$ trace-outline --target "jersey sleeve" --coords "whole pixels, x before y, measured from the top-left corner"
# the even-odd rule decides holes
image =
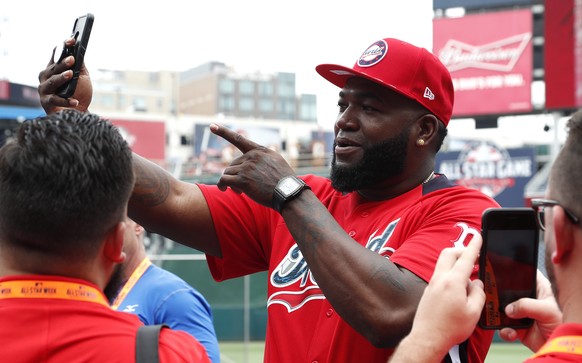
[[[243,194],[237,194],[229,189],[223,192],[213,185],[199,185],[206,200],[211,213],[216,233],[221,246],[222,258],[207,255],[207,262],[214,279],[219,281],[267,270],[271,248],[271,231],[278,215],[270,209],[256,203]]]
[[[177,331],[169,329],[161,329],[159,337],[159,357],[161,363],[189,363],[193,362],[210,363],[210,361],[203,346],[198,341],[188,334],[182,331]]]
[[[203,345],[207,352],[209,357],[212,362],[218,362],[220,359],[219,347],[213,323],[213,319],[211,309],[208,303],[201,294],[190,288],[184,288],[174,291],[165,297],[161,305],[156,308],[156,321],[162,321],[172,329],[184,331],[190,334]]]
[[[493,199],[477,191],[461,187],[456,187],[436,194],[431,198],[426,198],[421,204],[416,221],[414,215],[409,216],[407,220],[401,222],[402,228],[411,228],[410,233],[404,233],[408,236],[390,257],[391,261],[407,269],[428,282],[432,275],[434,267],[442,249],[455,246],[466,246],[473,236],[480,233],[481,227],[481,216],[484,209],[500,206]]]

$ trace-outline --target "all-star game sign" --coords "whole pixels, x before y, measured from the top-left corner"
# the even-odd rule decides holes
[[[441,152],[437,153],[436,168],[437,172],[445,174],[449,180],[464,186],[482,191],[483,193],[492,197],[503,207],[525,207],[524,193],[526,184],[532,177],[536,171],[535,152],[534,148],[525,148],[505,149],[489,141],[467,141],[462,149],[458,151]]]

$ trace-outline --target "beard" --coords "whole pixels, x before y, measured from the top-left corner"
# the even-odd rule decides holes
[[[341,192],[350,192],[372,186],[383,181],[388,178],[393,177],[399,174],[404,170],[406,162],[408,138],[410,131],[410,127],[408,127],[399,134],[380,143],[369,146],[363,148],[363,157],[359,163],[353,166],[337,166],[335,152],[332,159],[330,179],[332,187]],[[336,145],[334,141],[334,149]]]
[[[114,301],[125,281],[124,277],[125,265],[122,263],[115,266],[113,273],[109,281],[104,290],[105,295],[110,304]]]

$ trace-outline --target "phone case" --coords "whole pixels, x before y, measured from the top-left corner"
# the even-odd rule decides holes
[[[57,95],[64,98],[69,98],[74,94],[79,76],[81,67],[84,61],[84,56],[86,51],[94,20],[93,14],[89,13],[88,14],[78,17],[75,21],[71,35],[72,38],[77,38],[74,47],[64,47],[57,63],[60,62],[65,58],[71,55],[75,56],[75,62],[72,69],[73,71],[73,76],[70,81],[57,90]]]

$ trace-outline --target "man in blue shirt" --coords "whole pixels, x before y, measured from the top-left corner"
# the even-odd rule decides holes
[[[144,228],[128,218],[124,244],[124,251],[127,256],[125,262],[120,266],[122,277],[123,285],[114,287],[112,291],[105,291],[114,309],[138,315],[139,319],[146,325],[165,324],[173,329],[186,331],[197,339],[205,348],[210,359],[214,363],[220,362],[220,356],[218,343],[214,328],[211,308],[205,298],[196,290],[178,276],[151,263],[147,255],[143,241],[145,233]]]

